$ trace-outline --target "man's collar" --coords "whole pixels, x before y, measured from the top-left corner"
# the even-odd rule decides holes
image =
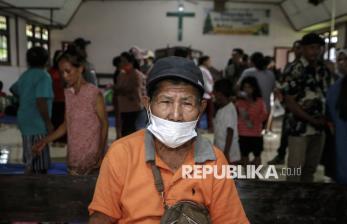
[[[302,66],[306,67],[310,64],[309,63],[303,56],[300,58],[300,62],[304,65]]]
[[[308,59],[306,59],[302,56],[300,59],[300,61],[303,65],[305,67],[309,66],[309,62],[306,60]],[[320,60],[318,60],[317,64],[319,67],[324,66],[324,63]]]
[[[216,160],[216,157],[214,153],[212,144],[207,140],[202,137],[199,133],[195,140],[194,145],[195,146],[194,151],[194,159],[195,163],[204,163],[204,162],[212,160],[212,161]],[[145,150],[146,162],[155,161],[155,149],[154,145],[153,136],[146,128],[145,133]]]

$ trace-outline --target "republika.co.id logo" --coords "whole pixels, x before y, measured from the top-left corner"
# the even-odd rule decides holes
[[[295,168],[282,168],[279,172],[274,165],[265,166],[263,165],[255,166],[257,165],[248,165],[244,167],[240,165],[224,165],[220,166],[214,165],[182,165],[182,179],[206,179],[209,175],[213,175],[214,178],[219,179],[225,179],[223,178],[232,179],[279,179],[279,176],[297,176],[301,175],[301,167]]]

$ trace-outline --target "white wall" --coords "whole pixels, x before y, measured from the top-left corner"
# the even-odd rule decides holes
[[[207,1],[199,1],[197,6],[185,1],[185,7],[187,12],[195,12],[196,16],[193,18],[185,18],[184,23],[183,42],[177,42],[177,29],[178,23],[177,18],[166,17],[166,12],[177,10],[177,1],[153,1],[90,1],[83,3],[69,26],[62,30],[54,30],[51,34],[51,41],[52,53],[61,47],[61,41],[72,40],[77,37],[81,36],[92,41],[92,44],[88,47],[89,60],[95,65],[97,72],[108,73],[112,73],[113,70],[111,62],[113,57],[118,54],[134,45],[147,49],[156,49],[176,45],[187,46],[191,45],[193,48],[201,50],[206,54],[211,56],[215,66],[220,69],[224,67],[230,55],[232,47],[242,47],[247,53],[251,53],[255,51],[260,51],[273,56],[274,46],[291,46],[293,41],[303,36],[292,29],[282,13],[279,7],[272,5],[249,4],[235,3],[228,3],[226,7],[236,7],[267,8],[271,9],[271,13],[270,36],[264,36],[210,35],[202,35],[203,26],[205,18],[205,10],[212,7],[213,2]]]
[[[341,24],[337,26],[336,27],[337,31],[338,29],[338,41],[336,45],[336,48],[339,49],[347,47],[347,46],[345,46],[346,35],[347,31],[346,29],[347,25],[344,23],[345,24]]]

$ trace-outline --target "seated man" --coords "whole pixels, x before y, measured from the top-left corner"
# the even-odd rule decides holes
[[[203,179],[185,179],[182,175],[182,165],[191,165],[195,164],[217,166],[220,174],[222,165],[226,165],[227,161],[222,151],[214,147],[206,140],[196,133],[196,125],[206,106],[206,101],[202,99],[204,91],[203,84],[203,78],[200,70],[193,62],[183,58],[175,57],[167,57],[156,62],[148,75],[147,86],[148,97],[144,97],[143,101],[148,113],[150,124],[146,130],[141,130],[114,142],[103,161],[97,182],[93,200],[89,206],[90,218],[90,223],[135,223],[148,224],[159,223],[165,212],[179,201],[186,200],[192,201],[207,208],[211,222],[215,224],[233,223],[238,224],[249,223],[243,209],[233,180],[225,178],[217,179],[212,175],[208,175]],[[163,187],[161,192],[157,176],[153,170],[157,170],[162,179]]]

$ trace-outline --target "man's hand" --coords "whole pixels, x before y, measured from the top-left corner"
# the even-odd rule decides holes
[[[314,118],[310,121],[311,125],[312,125],[317,128],[322,129],[327,125],[327,123],[325,119],[324,118],[320,118],[316,119],[318,118]]]
[[[46,146],[47,144],[48,143],[44,140],[46,139],[43,139],[41,140],[34,145],[33,144],[32,151],[34,155],[39,155]]]
[[[335,135],[335,127],[333,123],[331,122],[327,122],[327,125],[332,135]]]
[[[46,126],[46,128],[48,132],[49,133],[53,132],[54,128],[54,127],[51,122],[49,115],[48,108],[47,99],[42,97],[40,97],[36,99],[36,105],[39,112]]]

